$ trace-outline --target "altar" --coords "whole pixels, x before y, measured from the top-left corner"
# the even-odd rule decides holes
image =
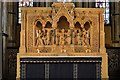
[[[108,79],[108,57],[106,52],[105,43],[104,23],[104,19],[103,12],[104,14],[104,9],[94,8],[75,8],[74,4],[72,3],[65,3],[57,2],[59,3],[54,3],[53,2],[52,7],[37,7],[27,8],[29,7],[22,8],[22,15],[21,32],[21,36],[19,52],[17,55],[17,75],[16,79],[60,79],[58,78],[67,79],[91,79],[89,78],[97,80]]]

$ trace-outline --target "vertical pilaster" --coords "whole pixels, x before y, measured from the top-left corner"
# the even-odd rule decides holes
[[[103,10],[100,14],[100,51],[101,53],[105,53],[106,52],[105,45],[105,38],[104,25],[104,15],[103,17],[104,8]]]
[[[102,66],[101,64],[102,70],[102,78],[107,80],[108,78],[108,57],[106,52],[105,43],[105,38],[104,25],[104,15],[103,17],[104,8],[101,13],[100,11],[100,27],[99,25],[100,29],[100,54],[102,57]]]
[[[26,51],[25,38],[25,33],[26,21],[26,11],[23,11],[22,9],[22,21],[21,26],[20,39],[20,46],[19,53],[25,53]]]

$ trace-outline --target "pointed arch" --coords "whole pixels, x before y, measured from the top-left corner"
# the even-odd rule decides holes
[[[48,21],[47,20],[45,27],[46,28],[52,28],[52,24]]]
[[[42,24],[39,20],[35,22],[35,26],[37,30],[42,30],[43,26],[42,28]]]
[[[75,24],[75,28],[80,29],[82,29],[81,24],[77,21]]]
[[[59,20],[62,16],[66,17],[67,21],[68,23],[69,21],[69,28],[73,28],[74,26],[74,22],[73,24],[74,17],[69,13],[68,9],[64,6],[62,6],[57,13],[53,20],[54,20],[54,26],[53,27],[57,28],[57,24]]]
[[[66,17],[65,16],[61,16],[59,19],[59,21],[57,23],[57,28],[62,29],[68,29],[69,27],[69,22],[68,22]]]
[[[90,28],[90,26],[91,26],[89,22],[85,22],[84,27],[87,32]]]

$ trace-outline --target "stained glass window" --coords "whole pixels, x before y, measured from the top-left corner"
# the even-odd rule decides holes
[[[19,9],[18,12],[19,10],[18,17],[18,23],[21,23],[21,8],[20,7],[33,7],[33,0],[19,0]]]
[[[106,24],[110,24],[110,7],[109,0],[96,0],[96,4],[95,4],[97,8],[104,8],[105,9],[104,14],[104,23]]]

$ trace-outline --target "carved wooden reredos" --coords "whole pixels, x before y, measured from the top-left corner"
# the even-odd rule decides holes
[[[21,37],[20,54],[21,52],[28,53],[55,53],[57,54],[64,53],[68,54],[73,53],[96,53],[103,52],[105,51],[104,40],[104,29],[103,14],[104,10],[103,9],[89,8],[75,8],[74,4],[72,3],[53,3],[52,7],[43,7],[37,8],[39,7],[27,8],[22,8],[22,16],[21,33]]]

